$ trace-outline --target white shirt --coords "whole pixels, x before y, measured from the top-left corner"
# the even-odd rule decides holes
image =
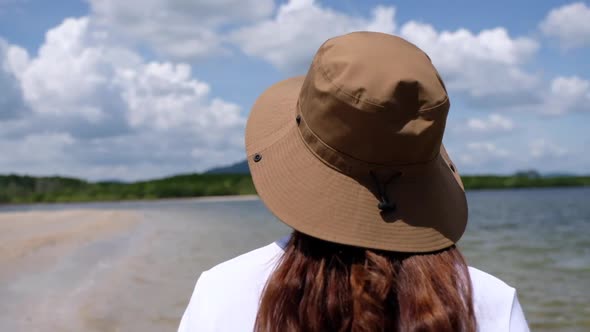
[[[282,254],[286,239],[282,240],[247,253],[220,264],[207,271],[202,273],[197,282],[189,304],[182,318],[178,332],[230,332],[252,331],[257,313],[260,296],[268,278],[272,272]],[[501,331],[520,332],[528,332],[529,329],[514,289],[495,277],[469,266],[470,277],[472,281],[475,312],[479,332],[497,332]]]

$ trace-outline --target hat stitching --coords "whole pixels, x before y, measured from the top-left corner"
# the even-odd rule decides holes
[[[336,85],[333,81],[321,66],[321,59],[318,59],[318,63],[314,65],[317,66],[320,73],[324,78],[328,82],[335,87],[338,94],[342,94],[346,97],[351,98],[359,102],[369,104],[369,105],[381,108],[386,108],[381,101],[374,99],[370,97],[360,98],[351,94],[351,93],[347,91],[342,87]]]
[[[387,107],[384,105],[392,104],[390,100],[384,100],[384,101],[369,97],[360,98],[347,91],[342,87],[337,85],[329,76],[327,72],[323,68],[321,62],[321,57],[319,57],[315,66],[317,66],[318,70],[325,80],[335,87],[337,94],[342,94],[346,97],[351,98],[359,103],[365,103],[382,109]],[[432,106],[425,108],[418,109],[417,112],[419,113],[431,111],[444,105],[449,101],[448,95],[445,95],[444,99],[440,102]],[[442,89],[446,92],[444,85]]]
[[[272,146],[278,141],[288,134],[289,130],[286,129],[291,126],[291,122],[289,121],[276,130],[270,134],[266,136],[268,138],[265,140],[260,140],[257,142],[263,142],[267,144],[260,144],[257,146],[253,144],[246,145],[247,150],[253,151],[249,156],[253,155],[255,153],[260,153],[268,148]],[[273,139],[267,139],[271,137]],[[255,149],[252,146],[254,145]],[[279,134],[282,133],[282,135]]]
[[[421,109],[418,110],[418,113],[427,113],[443,106],[449,102],[449,100],[448,96],[445,96],[444,100],[437,104],[433,106],[427,108]]]
[[[305,120],[299,108],[299,104],[296,105],[301,116],[301,120],[299,124],[296,128],[298,128],[299,135],[306,147],[319,159],[325,164],[341,173],[350,174],[350,161],[360,164],[367,169],[384,168],[392,169],[393,168],[417,166],[429,164],[437,159],[441,153],[439,152],[431,159],[423,162],[413,163],[403,163],[392,165],[367,162],[368,161],[361,160],[353,156],[349,155],[334,148],[322,140],[318,135],[314,133]],[[311,138],[319,143],[323,148],[327,149],[335,154],[336,158],[341,160],[337,163],[347,165],[347,169],[342,169],[326,160],[325,156],[320,155],[316,150],[312,148],[306,138],[307,137]],[[348,161],[341,161],[345,158],[351,159]],[[310,136],[306,135],[307,132]]]
[[[309,126],[305,120],[302,114],[299,103],[297,103],[297,107],[299,112],[301,116],[301,120],[299,124],[301,129],[299,131],[300,135],[306,146],[320,159],[324,159],[316,154],[314,150],[310,147],[304,136],[303,130],[312,135],[314,139],[320,143],[324,147],[332,151],[337,154],[340,154],[357,162],[375,166],[378,167],[389,166],[389,165],[373,163],[367,162],[363,160],[359,159],[344,152],[342,152],[334,148],[322,140]]]

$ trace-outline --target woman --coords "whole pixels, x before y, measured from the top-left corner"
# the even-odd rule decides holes
[[[181,323],[181,331],[529,331],[513,288],[492,276],[467,266],[455,244],[464,232],[467,220],[467,205],[461,178],[441,143],[450,104],[444,84],[427,55],[415,46],[400,38],[380,33],[358,32],[330,39],[320,47],[306,76],[288,79],[272,86],[258,99],[251,112],[246,131],[246,145],[252,177],[260,198],[279,219],[295,230],[290,237],[223,263],[202,274]]]

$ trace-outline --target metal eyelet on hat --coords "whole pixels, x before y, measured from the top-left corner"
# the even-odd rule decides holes
[[[257,154],[259,153],[255,154],[253,158],[254,162],[258,162],[261,161],[262,157],[261,154]]]
[[[455,173],[456,171],[456,170],[453,164],[449,164],[449,166],[452,172]]]

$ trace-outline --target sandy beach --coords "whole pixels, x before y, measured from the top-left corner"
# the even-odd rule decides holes
[[[166,287],[159,275],[162,271],[162,261],[152,261],[148,246],[151,234],[140,224],[148,222],[140,212],[87,210],[66,211],[7,213],[0,214],[0,325],[2,331],[171,331],[175,329],[186,302],[186,291],[181,292],[178,287]],[[187,282],[192,282],[193,276],[187,276]]]
[[[285,228],[274,221],[267,220],[272,226],[262,232],[251,227],[261,221],[233,218],[242,204],[252,204],[253,197],[231,197],[202,199],[115,204],[110,207],[82,205],[51,211],[52,206],[40,206],[44,211],[16,212],[0,211],[0,331],[175,331],[188,302],[195,282],[201,272],[228,258],[275,240]],[[223,208],[228,214],[218,211],[228,201],[233,208]],[[243,235],[249,229],[248,237]]]
[[[122,211],[73,210],[69,211],[5,213],[0,214],[0,285],[0,325],[4,331],[94,331],[117,330],[116,325],[108,326],[110,309],[100,302],[101,292],[109,290],[94,287],[98,281],[107,278],[116,283],[112,271],[114,262],[109,255],[116,254],[117,248],[106,250],[97,250],[99,245],[108,246],[108,241],[132,232],[142,218],[138,213]],[[118,297],[113,297],[111,301],[116,302]]]

